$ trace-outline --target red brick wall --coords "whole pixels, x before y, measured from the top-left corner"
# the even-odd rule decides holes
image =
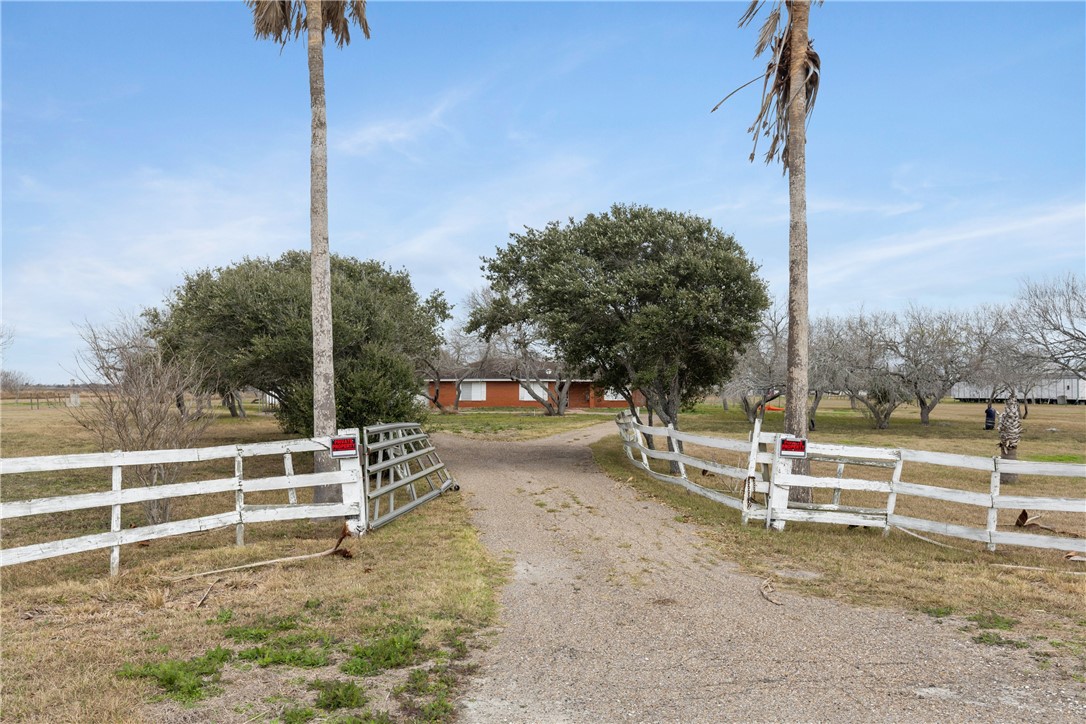
[[[460,409],[504,407],[542,408],[540,404],[534,400],[520,400],[520,384],[512,381],[487,381],[486,386],[486,400],[478,401],[461,400]],[[574,409],[626,408],[625,400],[607,401],[590,389],[592,384],[584,382],[575,382],[570,385],[569,398],[569,408]],[[455,400],[455,383],[450,381],[441,381],[439,401],[447,408],[451,408]],[[429,382],[429,393],[433,394],[433,382]],[[553,383],[548,383],[548,387],[553,391],[554,387]],[[638,395],[635,401],[644,404]]]

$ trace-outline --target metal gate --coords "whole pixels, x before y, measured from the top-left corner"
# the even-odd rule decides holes
[[[450,489],[459,490],[459,486],[451,476],[418,423],[407,422],[372,426],[363,429],[362,452],[368,527],[373,530]]]

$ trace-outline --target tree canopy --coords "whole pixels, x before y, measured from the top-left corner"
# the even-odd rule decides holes
[[[526,228],[492,258],[485,259],[485,271],[498,300],[473,316],[469,327],[490,334],[528,319],[536,324],[545,339],[576,372],[627,395],[636,388],[643,392],[650,407],[666,423],[677,423],[680,406],[698,399],[728,376],[742,347],[752,339],[761,311],[769,304],[764,283],[757,275],[757,269],[734,238],[697,216],[641,206],[613,205],[609,212],[587,215],[582,221],[552,222],[542,229]]]
[[[280,401],[278,416],[285,430],[312,434],[312,364],[309,254],[293,250],[276,259],[249,258],[227,267],[201,270],[188,275],[162,308],[147,311],[155,337],[170,354],[199,361],[211,372],[212,385],[222,390],[250,386],[273,395]],[[337,427],[355,427],[414,418],[421,412],[416,400],[421,384],[417,371],[421,360],[434,354],[441,341],[438,328],[450,311],[440,292],[420,300],[405,271],[394,272],[377,262],[331,255],[336,381]]]

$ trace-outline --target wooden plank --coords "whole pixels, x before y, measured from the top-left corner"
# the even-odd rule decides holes
[[[895,485],[896,491],[900,494],[983,507],[988,508],[991,503],[990,493],[984,493],[904,482],[900,482]]]
[[[1086,464],[1080,464],[1049,462],[1036,462],[1024,460],[1010,460],[1000,459],[999,465],[1002,472],[1006,473],[1015,474],[1086,478]]]
[[[120,569],[120,545],[116,545],[111,548],[110,559],[110,575],[115,576],[119,575]],[[111,532],[116,533],[121,530],[121,505],[113,504],[111,511],[111,521],[110,528]],[[112,493],[119,493],[122,491],[123,469],[121,466],[114,466],[112,470]]]
[[[1065,551],[1072,551],[1086,554],[1086,539],[1080,539],[1034,534],[996,531],[992,536],[993,543],[1004,545],[1011,545],[1050,549]]]
[[[775,520],[783,520],[787,521],[860,526],[882,528],[886,527],[886,516],[877,514],[852,513],[836,511],[802,510],[789,507],[788,509],[774,509],[773,516]]]
[[[1049,498],[1025,496],[1016,496],[1000,495],[995,498],[995,509],[1018,509],[1079,513],[1086,513],[1086,499],[1078,498]]]
[[[267,491],[341,484],[349,479],[349,474],[341,471],[332,471],[321,473],[313,473],[242,480],[242,488],[245,493],[249,493]]]
[[[907,529],[932,533],[985,543],[990,542],[987,531],[971,527],[898,515],[888,515],[888,524]]]
[[[789,473],[779,475],[774,482],[778,485],[803,487],[824,488],[837,488],[851,490],[885,493],[890,493],[890,484],[886,481],[875,481],[862,479],[842,478],[831,478],[808,476]]]
[[[993,468],[992,459],[983,457],[902,449],[901,452],[903,461],[925,464],[962,468],[987,472],[991,472]]]
[[[687,480],[653,471],[635,462],[636,466],[644,472],[659,481],[677,485],[686,489],[693,493],[736,509],[742,509],[742,501],[714,490],[708,489]]]
[[[238,482],[233,478],[212,480],[137,488],[129,488],[119,491],[109,491],[0,503],[0,519],[5,519],[33,515],[71,511],[89,508],[137,503],[153,500],[234,491]]]
[[[695,434],[679,430],[672,430],[670,436],[674,439],[687,443],[699,445],[716,449],[720,449],[743,453],[749,452],[750,442],[741,440],[728,438]]]
[[[180,521],[123,530],[117,533],[110,532],[88,535],[69,539],[0,550],[0,566],[4,566],[44,559],[137,542],[156,539],[219,528],[238,523],[238,515],[234,510],[230,512]]]
[[[358,504],[342,503],[333,503],[329,504],[273,505],[248,505],[242,508],[241,515],[242,522],[246,524],[312,518],[339,517],[351,517],[360,515],[360,510]]]
[[[876,461],[894,464],[898,459],[897,449],[840,445],[808,441],[808,457],[822,459],[835,462],[839,461],[850,462]]]

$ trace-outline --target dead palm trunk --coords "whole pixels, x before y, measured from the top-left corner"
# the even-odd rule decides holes
[[[313,436],[335,435],[336,430],[336,416],[332,336],[331,281],[328,229],[327,182],[327,129],[324,78],[322,10],[320,0],[306,0],[306,20],[308,39],[308,59],[311,105],[311,312],[313,343]],[[321,486],[314,491],[314,503],[338,502],[341,493],[337,486]],[[315,457],[315,472],[326,472],[336,469],[329,453],[318,453]]]

